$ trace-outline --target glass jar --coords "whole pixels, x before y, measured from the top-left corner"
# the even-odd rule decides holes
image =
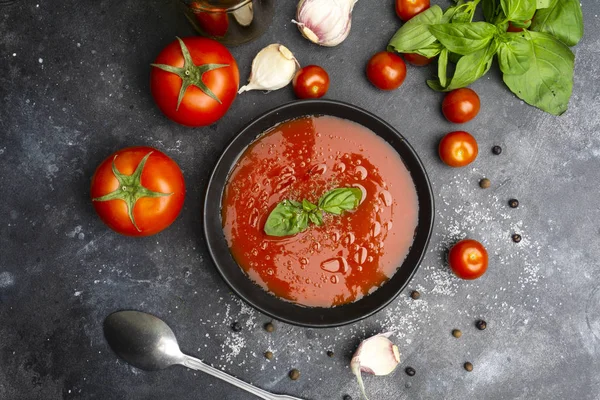
[[[187,18],[201,35],[214,39],[226,45],[231,46],[242,44],[258,38],[270,26],[273,16],[275,0],[201,0],[197,1],[179,0],[183,6]]]

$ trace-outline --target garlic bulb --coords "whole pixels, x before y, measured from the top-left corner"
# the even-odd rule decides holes
[[[238,94],[250,90],[264,90],[269,91],[283,88],[291,82],[296,72],[300,67],[298,62],[294,56],[288,48],[280,44],[271,44],[260,51],[255,57],[252,64],[252,70],[249,79],[249,83],[239,89]]]
[[[379,334],[363,341],[359,346],[354,355],[351,361],[351,371],[355,374],[362,393],[365,399],[368,400],[362,379],[361,372],[369,373],[378,376],[387,375],[394,371],[400,360],[399,348],[388,339],[393,333],[387,333]]]
[[[324,46],[332,47],[337,45],[344,41],[350,32],[353,7],[357,0],[300,0],[297,10],[297,21],[293,20],[291,21],[297,25],[303,36],[314,43]]]

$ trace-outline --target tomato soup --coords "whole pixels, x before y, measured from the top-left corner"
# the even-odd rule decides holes
[[[306,306],[332,307],[356,301],[373,292],[393,276],[404,260],[412,244],[418,220],[418,202],[416,190],[409,172],[397,152],[386,142],[370,130],[351,121],[329,116],[307,116],[279,124],[259,137],[241,156],[230,175],[224,191],[222,207],[223,230],[232,254],[239,265],[253,281],[276,296]],[[322,226],[310,224],[307,230],[292,236],[282,237],[268,236],[264,231],[265,222],[276,205],[284,200],[301,201],[305,199],[317,205],[319,197],[331,189],[354,186],[362,191],[362,201],[355,210],[345,212],[341,215],[324,214]]]

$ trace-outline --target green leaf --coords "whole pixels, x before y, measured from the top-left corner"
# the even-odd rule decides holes
[[[553,0],[536,0],[536,8],[538,9],[549,8]]]
[[[582,12],[579,0],[553,0],[549,7],[537,11],[530,29],[537,32],[545,32],[553,35],[567,45],[572,46],[576,45],[582,38],[584,31],[583,19]]]
[[[309,214],[309,218],[311,222],[318,226],[321,226],[323,223],[323,219],[321,211],[317,211],[317,212]]]
[[[501,71],[505,74],[516,75],[521,75],[529,70],[534,50],[531,42],[526,34],[520,33],[505,33],[502,38],[506,41],[501,42],[498,49],[498,60]]]
[[[442,10],[439,6],[435,5],[416,15],[407,22],[397,31],[388,44],[388,51],[394,51],[402,53],[414,52],[419,49],[430,45],[436,41],[435,37],[429,32],[429,25],[440,23],[443,14]]]
[[[317,206],[304,199],[301,205],[304,211],[310,212],[317,209]]]
[[[267,235],[274,236],[287,236],[296,234],[306,229],[308,225],[308,218],[303,210],[290,202],[290,201],[285,200],[278,204],[269,215],[265,224],[264,230]]]
[[[504,74],[503,79],[512,92],[524,101],[549,113],[556,115],[562,115],[567,109],[573,86],[574,56],[570,49],[558,39],[548,33],[532,32],[526,32],[530,36],[533,47],[533,54],[530,68],[525,74],[519,75]]]
[[[509,21],[521,21],[530,20],[533,16],[536,10],[536,0],[499,0],[503,11]]]
[[[328,192],[319,199],[319,208],[326,212],[338,215],[342,214],[343,211],[348,211],[356,209],[362,198],[362,191],[357,188],[339,188]]]
[[[438,60],[438,77],[440,84],[443,88],[447,86],[447,76],[448,54],[448,49],[444,48],[440,54],[440,56]]]
[[[476,22],[472,23],[464,23],[442,24],[431,25],[429,28],[432,34],[439,40],[442,45],[452,52],[463,55],[471,54],[486,47],[493,38],[497,31],[495,26],[486,22]]]
[[[426,81],[430,88],[437,91],[449,91],[467,86],[483,76],[491,67],[494,55],[498,48],[498,44],[495,39],[486,48],[462,57],[458,61],[454,74],[448,86],[446,87],[441,86],[439,80],[432,80]]]
[[[500,7],[498,3],[498,0],[482,0],[482,7],[484,15],[485,20],[490,23],[495,23],[496,17],[498,16],[498,12]]]
[[[432,58],[438,55],[442,50],[444,48],[439,41],[436,40],[435,42],[425,47],[419,49],[413,52],[428,58]]]

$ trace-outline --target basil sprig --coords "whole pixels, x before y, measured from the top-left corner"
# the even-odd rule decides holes
[[[321,197],[316,205],[305,199],[301,202],[290,200],[285,200],[279,203],[269,215],[265,224],[264,230],[267,235],[274,236],[290,236],[305,231],[308,227],[310,222],[318,226],[323,225],[323,212],[336,215],[340,215],[345,211],[351,211],[357,208],[362,198],[362,191],[357,188],[337,188],[326,193]]]
[[[416,53],[429,58],[438,56],[437,78],[426,82],[431,88],[438,91],[448,91],[467,86],[488,73],[496,54],[504,81],[512,92],[528,103],[554,115],[562,115],[567,109],[573,86],[574,56],[569,47],[577,44],[583,36],[583,18],[579,0],[454,0],[456,4],[444,11],[438,6],[433,6],[411,19],[398,30],[388,44],[388,50],[403,53]],[[472,22],[479,2],[482,6],[485,21]],[[508,33],[509,24],[524,29],[519,33]]]

